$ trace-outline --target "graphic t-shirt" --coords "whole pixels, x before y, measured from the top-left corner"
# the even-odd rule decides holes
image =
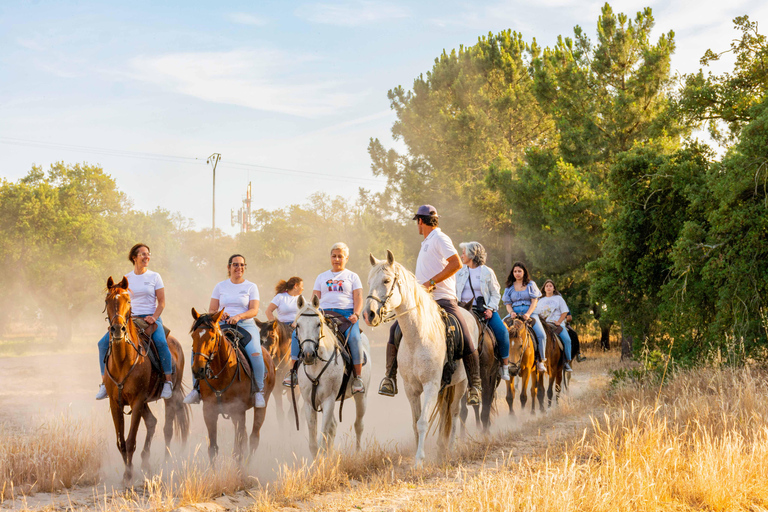
[[[553,323],[557,322],[563,313],[567,313],[569,310],[562,296],[558,295],[554,295],[550,297],[542,296],[538,302],[535,311],[539,316],[541,320]]]
[[[362,284],[358,275],[350,270],[346,269],[340,272],[326,271],[318,276],[314,284],[313,290],[320,292],[320,309],[354,309],[353,291],[362,289]]]
[[[157,306],[156,295],[156,291],[165,287],[159,273],[148,270],[143,273],[138,275],[133,271],[126,275],[129,285],[129,290],[131,294],[131,311],[133,316],[144,315],[153,315]]]
[[[246,280],[242,283],[236,284],[228,279],[217,284],[214,289],[211,298],[219,300],[219,309],[224,308],[225,312],[231,316],[235,316],[246,312],[249,308],[249,304],[251,300],[259,300],[259,294],[257,286],[253,283]]]
[[[442,232],[440,228],[434,228],[423,242],[417,260],[415,276],[419,284],[424,284],[445,269],[448,263],[447,258],[458,254],[449,237]],[[434,300],[445,299],[457,300],[456,293],[456,279],[454,275],[436,284],[433,294]]]
[[[275,315],[278,321],[283,322],[294,322],[298,310],[297,303],[298,296],[293,296],[286,292],[276,294],[272,301],[270,302],[276,306]]]
[[[481,267],[479,266],[475,268],[468,268],[469,276],[462,292],[460,301],[474,304],[475,299],[482,296],[481,283]],[[470,287],[470,280],[472,285]]]

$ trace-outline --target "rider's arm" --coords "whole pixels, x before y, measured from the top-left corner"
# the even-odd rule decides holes
[[[152,321],[147,323],[154,323],[161,315],[165,307],[165,288],[157,289],[155,293],[156,294],[157,306],[155,312],[151,315]]]
[[[232,321],[237,322],[243,320],[249,319],[254,317],[258,314],[259,306],[259,300],[258,299],[254,300],[249,300],[249,309],[246,311],[233,317],[232,316]]]
[[[455,254],[447,258],[447,264],[445,268],[431,279],[434,283],[438,283],[444,281],[452,276],[462,268],[462,264],[458,255]],[[425,283],[425,286],[429,286],[429,280]]]
[[[269,321],[274,321],[275,317],[273,313],[277,308],[277,307],[274,303],[270,303],[267,309],[266,310],[266,315]]]
[[[505,304],[506,309],[509,315],[515,316],[514,315],[514,313],[513,308],[511,304]]]
[[[362,287],[353,291],[353,315],[349,317],[349,320],[354,323],[358,321],[359,319],[363,304]],[[354,320],[353,321],[352,316],[355,316]]]
[[[528,310],[525,314],[529,319],[531,315],[534,311],[535,311],[539,298],[532,298],[531,300],[531,304]]]
[[[209,314],[213,314],[219,311],[220,305],[219,299],[213,298],[211,298],[211,299],[208,312]],[[226,320],[229,316],[226,312],[223,312],[221,318],[222,320]]]
[[[568,312],[566,311],[561,315],[559,319],[556,323],[556,325],[561,325],[568,315]]]

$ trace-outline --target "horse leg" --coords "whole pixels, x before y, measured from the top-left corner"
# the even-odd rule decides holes
[[[126,443],[124,433],[124,415],[122,410],[118,407],[117,402],[110,399],[110,409],[113,419],[113,423],[115,428],[116,434],[117,447],[125,464],[127,464],[127,458]]]
[[[260,430],[266,418],[266,408],[254,408],[254,418],[252,432],[250,436],[250,452],[251,454],[255,453],[259,446],[260,442]],[[277,397],[279,402],[281,397]],[[279,414],[278,418],[280,418]]]
[[[174,396],[170,399],[165,401],[165,422],[163,427],[163,431],[165,443],[165,460],[168,461],[171,455],[171,450],[170,446],[173,436],[174,423],[179,415],[183,414],[179,409],[179,405]]]
[[[317,456],[318,449],[317,430],[317,417],[316,413],[308,402],[305,402],[304,407],[305,418],[307,423],[308,431],[309,446],[313,459]]]
[[[125,460],[126,466],[123,478],[125,485],[129,484],[133,476],[133,468],[132,461],[136,446],[136,439],[138,430],[143,414],[143,410],[146,406],[146,404],[137,400],[131,405],[132,414],[129,429],[128,436],[125,442],[125,451],[126,449]]]
[[[514,385],[515,377],[511,376],[509,381],[506,386],[506,401],[508,405],[509,411],[509,415],[514,416],[513,404],[515,395],[515,383]]]
[[[468,408],[466,402],[466,396],[462,396],[460,403],[460,411],[461,433],[461,438],[464,439],[467,437],[466,422],[468,415]]]
[[[356,451],[361,451],[361,441],[364,428],[364,415],[366,411],[367,403],[367,391],[363,393],[359,393],[355,395],[356,405],[356,418],[354,426],[356,434]]]
[[[520,395],[521,411],[524,411],[528,398],[528,386],[531,375],[530,370],[522,370],[520,378]],[[531,389],[532,403],[531,414],[535,414],[535,399],[532,398],[535,397],[535,383],[531,381]]]
[[[204,403],[203,406],[204,418],[208,432],[209,442],[208,453],[211,464],[213,464],[215,459],[218,454],[217,433],[217,425],[219,412],[218,408],[218,404],[209,405],[208,403]]]
[[[145,405],[142,414],[146,430],[146,437],[144,446],[141,453],[142,465],[142,470],[146,473],[150,473],[150,450],[152,439],[154,435],[157,423],[157,420],[151,411],[148,405]]]
[[[490,428],[490,418],[495,395],[495,385],[499,385],[494,381],[489,385],[484,387],[482,393],[482,410],[481,417],[483,428],[483,432],[488,433]]]
[[[243,455],[245,451],[247,438],[245,425],[246,413],[245,407],[244,408],[231,412],[230,415],[234,426],[235,436],[233,446],[233,457],[240,465],[243,459]]]
[[[418,420],[420,419],[422,410],[421,405],[421,398],[420,394],[406,386],[406,393],[411,407],[412,413],[413,428],[418,454],[418,449],[420,440],[418,428]]]
[[[544,374],[537,371],[534,377],[534,381],[536,386],[536,395],[534,395],[538,398],[539,406],[539,412],[545,412],[544,403],[545,392],[544,385]],[[533,389],[532,391],[532,397],[533,395]]]
[[[283,400],[282,395],[283,391],[283,387],[281,384],[284,377],[278,379],[276,375],[276,384],[272,390],[271,393],[274,404],[275,402],[278,425],[280,431],[283,431],[283,428],[285,420],[288,419],[287,412],[284,412],[283,405]]]
[[[321,433],[321,452],[325,454],[329,452],[333,447],[337,425],[334,413],[335,409],[335,394],[331,394],[323,403],[322,418],[323,423]]]
[[[457,384],[453,400],[449,410],[451,417],[451,427],[447,441],[447,449],[450,451],[455,441],[457,429],[457,424],[459,417],[461,405],[458,396],[466,396],[466,386],[461,383]]]
[[[554,376],[550,376],[548,382],[547,395],[548,403],[548,407],[551,408],[553,393],[553,385],[554,387],[556,377]]]
[[[425,457],[425,440],[429,425],[429,416],[434,409],[438,396],[439,380],[437,384],[430,382],[424,385],[423,400],[420,417],[417,422],[418,442],[415,463],[415,467],[422,467]]]

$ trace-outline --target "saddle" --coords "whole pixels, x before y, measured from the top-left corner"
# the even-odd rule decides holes
[[[489,327],[488,322],[484,317],[482,312],[478,308],[467,309],[473,313],[473,317],[478,327],[479,335],[479,339],[477,343],[478,354],[481,358],[484,351],[484,345],[483,340],[484,336],[488,336],[490,338],[495,358],[500,361],[502,360],[499,347],[498,342],[492,329]]]
[[[244,329],[239,326],[235,326],[227,324],[221,327],[222,334],[236,348],[236,352],[239,363],[243,368],[246,375],[251,381],[251,394],[257,391],[253,370],[250,359],[247,354],[245,348],[252,339],[251,335]]]
[[[331,311],[323,312],[328,325],[338,340],[338,344],[341,350],[339,352],[344,363],[344,375],[342,380],[342,384],[335,400],[342,400],[345,395],[348,384],[354,374],[352,358],[348,345],[348,338],[344,335],[352,325],[348,318],[338,313]],[[367,364],[367,356],[363,353],[363,365]]]
[[[443,368],[441,383],[441,388],[450,384],[452,377],[457,365],[456,361],[462,358],[465,340],[459,321],[455,316],[447,312],[443,308],[439,308],[446,330],[446,362]]]
[[[157,324],[150,324],[140,317],[131,317],[139,334],[139,342],[146,347],[146,352],[152,368],[152,372],[160,376],[154,390],[150,394],[150,401],[159,400],[164,382],[164,374],[160,360],[159,353],[152,337],[157,328]],[[171,331],[163,325],[165,334],[167,339]],[[172,359],[172,372],[176,373],[175,363]]]
[[[559,336],[559,333],[563,330],[562,326],[559,326],[549,322],[544,322],[545,327],[546,327],[552,336],[562,352],[564,351],[564,347],[562,341]]]

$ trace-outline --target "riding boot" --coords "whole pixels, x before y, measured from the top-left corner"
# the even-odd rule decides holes
[[[394,344],[388,343],[387,345],[386,362],[386,369],[385,376],[380,385],[379,394],[392,397],[398,393],[396,376],[397,374],[397,355],[398,349]]]
[[[481,401],[482,383],[480,375],[480,370],[479,355],[477,349],[471,353],[464,356],[463,360],[469,383],[469,387],[467,399],[467,405],[480,405]]]

